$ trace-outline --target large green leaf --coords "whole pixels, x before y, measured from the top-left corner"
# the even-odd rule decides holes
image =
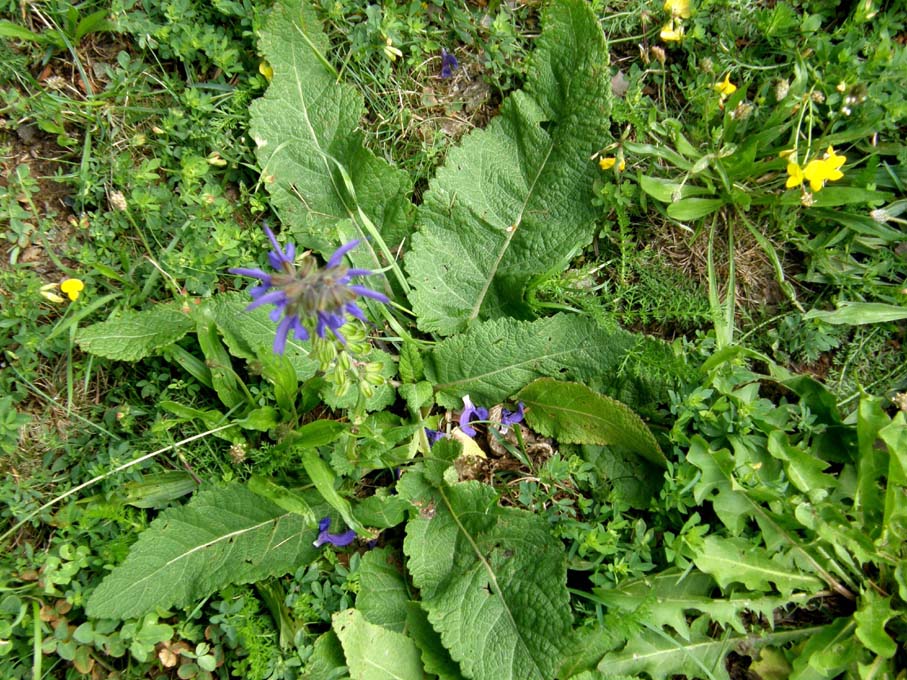
[[[358,680],[424,680],[419,649],[411,638],[367,621],[360,611],[354,609],[349,609],[333,614],[333,628],[341,642],[351,675]]]
[[[763,646],[779,646],[793,641],[807,638],[819,629],[813,628],[804,628],[796,631],[770,633],[766,635],[752,635],[715,638],[707,637],[701,629],[691,640],[680,640],[657,630],[647,630],[630,641],[623,650],[605,655],[597,668],[608,677],[646,673],[655,680],[662,680],[670,676],[681,676],[713,680],[729,678],[724,659],[731,650],[746,655]],[[706,621],[702,618],[697,623]]]
[[[411,181],[405,172],[395,169],[364,147],[358,126],[364,108],[362,96],[355,88],[340,82],[325,56],[332,49],[309,2],[282,0],[276,4],[261,35],[260,46],[275,74],[265,96],[253,103],[250,131],[255,143],[264,181],[271,193],[272,204],[303,245],[327,251],[340,239],[354,235],[365,240],[357,251],[364,267],[370,259],[376,269],[379,262],[376,239],[366,240],[376,228],[386,243],[393,246],[405,236],[411,224]]]
[[[95,618],[133,618],[157,608],[181,606],[208,595],[228,583],[248,583],[291,571],[317,557],[317,550],[312,544],[317,531],[299,515],[282,509],[238,483],[224,488],[209,488],[201,491],[185,506],[166,510],[140,535],[125,562],[114,569],[100,584],[89,599],[86,609],[88,615]]]
[[[711,575],[723,589],[732,583],[741,583],[750,590],[771,592],[774,586],[783,596],[788,597],[795,591],[810,593],[818,591],[822,586],[822,581],[814,576],[800,572],[793,564],[793,560],[784,553],[769,554],[767,550],[742,538],[722,537],[711,535],[706,537],[694,547],[694,562],[699,569]]]
[[[414,584],[420,589],[422,605],[453,659],[459,663],[464,675],[477,680],[551,680],[568,643],[571,619],[566,581],[566,562],[563,546],[551,536],[545,519],[521,510],[497,507],[495,489],[477,482],[460,483],[449,487],[430,488],[418,472],[406,472],[397,488],[422,511],[408,523],[404,547]]]
[[[406,627],[407,613],[410,596],[402,572],[402,557],[386,547],[371,550],[363,555],[359,572],[360,589],[356,597],[356,607],[370,623],[379,625],[390,630],[402,633]]]
[[[527,422],[540,434],[551,437],[562,443],[597,444],[608,444],[641,455],[657,465],[666,467],[667,461],[652,433],[642,419],[623,403],[600,394],[581,384],[561,382],[548,378],[540,378],[521,390],[516,397],[529,409],[526,414]]]
[[[174,343],[195,327],[195,322],[191,317],[172,304],[162,304],[140,312],[127,312],[116,318],[95,324],[80,330],[76,338],[77,343],[83,351],[115,360],[137,361],[150,355],[156,351]]]
[[[475,403],[491,405],[509,397],[538,377],[554,377],[576,380],[593,386],[635,406],[642,400],[656,401],[666,396],[667,381],[654,374],[644,375],[639,362],[627,360],[629,354],[651,357],[667,348],[662,344],[617,328],[604,329],[589,319],[577,316],[557,315],[532,322],[502,319],[475,324],[468,331],[439,343],[425,362],[426,375],[439,393],[439,403],[449,408],[462,406],[462,395],[469,394]]]
[[[562,261],[579,247],[591,241],[594,222],[600,211],[592,205],[592,183],[598,166],[590,158],[610,140],[610,69],[603,33],[588,3],[583,0],[564,0],[549,5],[524,89],[509,96],[488,128],[471,132],[459,147],[452,149],[425,196],[417,218],[422,230],[416,233],[406,263],[414,289],[411,299],[421,329],[447,335],[464,329],[471,320],[504,316],[527,317],[528,311],[521,296],[530,278],[550,270],[552,262]]]

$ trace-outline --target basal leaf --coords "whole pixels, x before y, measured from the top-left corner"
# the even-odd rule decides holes
[[[360,589],[356,597],[356,607],[369,622],[402,634],[406,625],[408,604],[410,597],[402,572],[402,557],[385,547],[371,550],[363,555],[359,573]]]
[[[252,582],[291,571],[315,558],[317,550],[312,544],[317,531],[299,515],[282,509],[238,483],[224,488],[209,488],[201,491],[184,506],[166,510],[141,534],[126,560],[107,576],[89,598],[86,609],[89,616],[96,618],[130,618],[142,615],[158,607],[182,606],[207,595],[227,584]]]
[[[394,247],[407,233],[411,223],[411,181],[405,172],[395,169],[363,146],[359,123],[364,107],[361,94],[354,87],[341,83],[326,57],[332,48],[319,23],[311,3],[282,0],[275,5],[261,35],[260,46],[274,74],[265,96],[253,103],[250,132],[257,145],[257,155],[273,205],[303,246],[329,251],[347,231],[364,240],[353,259],[362,258],[361,266],[380,265],[375,236]]]
[[[408,606],[406,625],[408,632],[414,640],[421,651],[423,665],[426,672],[436,674],[440,680],[464,680],[458,665],[451,657],[449,653],[442,643],[439,635],[430,625],[426,613],[417,602],[410,602]]]
[[[891,607],[891,597],[883,597],[870,588],[861,594],[859,606],[853,617],[857,624],[855,632],[856,637],[870,650],[875,654],[886,659],[893,657],[897,650],[897,644],[885,629],[887,622],[898,614]]]
[[[654,463],[664,467],[667,461],[652,433],[642,419],[623,403],[595,392],[582,384],[561,382],[548,378],[540,378],[521,390],[515,398],[523,402],[528,409],[526,413],[527,422],[539,433],[565,443],[612,445],[642,456]]]
[[[638,350],[644,355],[652,341],[616,328],[605,330],[589,319],[577,316],[557,315],[530,322],[511,319],[502,319],[475,324],[468,331],[439,343],[425,362],[426,377],[436,386],[439,403],[449,408],[462,407],[462,396],[468,393],[476,404],[495,404],[511,396],[536,378],[548,376],[584,382],[634,405],[642,395],[648,395],[650,403],[664,397],[656,378],[650,384],[627,355]]]
[[[277,325],[270,320],[268,308],[260,307],[249,312],[244,311],[251,299],[244,293],[228,293],[219,295],[205,303],[230,353],[234,356],[251,361],[265,361],[265,375],[284,370],[287,362],[295,369],[297,380],[306,380],[314,375],[318,365],[317,361],[309,357],[310,345],[290,337],[287,341],[285,353],[280,357],[275,356],[272,349]]]
[[[465,676],[479,680],[548,680],[553,677],[567,644],[572,621],[566,584],[566,562],[563,546],[551,536],[545,519],[521,510],[498,507],[495,490],[476,481],[431,489],[418,472],[407,472],[402,481],[412,475],[414,480],[397,486],[422,511],[408,523],[404,547],[414,584],[419,588],[429,620]]]
[[[402,634],[371,623],[357,609],[349,609],[333,614],[333,628],[341,642],[351,675],[358,680],[424,680],[419,650],[412,639]]]
[[[137,361],[151,355],[156,351],[174,343],[195,327],[195,323],[191,317],[172,304],[162,304],[140,312],[127,312],[114,319],[94,324],[79,331],[76,338],[77,343],[83,351],[110,359],[126,361]]]
[[[594,221],[600,212],[592,204],[592,182],[598,168],[590,157],[610,139],[610,78],[608,54],[600,27],[589,5],[581,0],[564,0],[549,5],[524,89],[509,96],[501,106],[500,113],[485,129],[474,131],[449,153],[446,164],[436,173],[417,215],[421,230],[414,235],[412,250],[405,259],[414,289],[411,298],[421,329],[446,335],[461,331],[473,320],[512,316],[526,318],[529,312],[521,297],[528,280],[550,269],[552,261],[559,261],[592,239]]]
[[[783,553],[770,554],[766,549],[742,539],[710,535],[705,537],[702,542],[693,548],[694,554],[693,561],[700,570],[711,575],[723,589],[732,583],[741,583],[750,590],[769,592],[775,589],[787,598],[795,591],[810,593],[818,591],[822,586],[822,581],[811,575],[801,573]]]
[[[635,675],[646,673],[655,680],[663,680],[668,677],[677,675],[712,680],[729,678],[725,665],[725,657],[732,651],[748,654],[762,646],[777,646],[805,638],[816,632],[816,628],[804,628],[796,631],[772,633],[760,636],[756,635],[725,637],[715,639],[706,636],[701,632],[689,641],[677,639],[657,630],[647,630],[633,639],[620,651],[607,654],[599,663],[598,670],[606,674],[609,678],[620,675]]]

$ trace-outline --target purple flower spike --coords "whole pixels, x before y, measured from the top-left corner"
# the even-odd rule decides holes
[[[471,422],[480,421],[488,420],[488,409],[481,407],[476,407],[471,401],[469,394],[463,397],[464,408],[459,419],[459,424],[461,431],[470,437],[476,436],[476,430],[471,426]]]
[[[271,228],[265,225],[264,230],[272,246],[268,254],[268,261],[276,273],[269,273],[257,268],[231,268],[230,273],[257,279],[259,283],[249,290],[252,300],[246,311],[265,305],[274,305],[275,309],[270,314],[271,320],[278,324],[272,350],[277,354],[283,354],[290,336],[302,341],[308,340],[313,333],[323,339],[330,331],[344,346],[347,342],[340,330],[350,316],[364,322],[367,318],[355,301],[360,297],[367,297],[383,303],[390,302],[386,295],[352,282],[354,277],[371,275],[371,270],[346,267],[343,263],[344,256],[359,244],[359,239],[342,245],[330,256],[325,267],[319,268],[309,253],[304,253],[296,263],[296,246],[291,242],[282,248]]]
[[[509,426],[523,421],[524,415],[524,404],[520,401],[518,404],[517,410],[512,412],[506,409],[502,409],[502,413],[501,424],[504,426]]]
[[[451,78],[454,72],[458,67],[458,61],[454,55],[442,48],[441,55],[441,60],[442,64],[440,76],[445,79]]]
[[[349,545],[356,538],[356,534],[354,530],[349,530],[340,534],[333,534],[329,533],[331,521],[330,517],[326,517],[319,521],[319,533],[316,539],[312,544],[316,547],[320,547],[325,544],[328,543],[337,547],[341,547]]]

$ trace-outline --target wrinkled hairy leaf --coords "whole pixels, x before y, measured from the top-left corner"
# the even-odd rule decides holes
[[[405,632],[410,596],[403,575],[402,556],[393,552],[387,547],[371,549],[362,556],[359,574],[360,589],[356,597],[356,608],[368,622],[399,633]]]
[[[551,680],[569,641],[571,618],[566,581],[566,558],[562,544],[551,536],[546,520],[523,510],[498,507],[495,489],[475,481],[431,489],[419,472],[406,472],[397,488],[421,511],[408,523],[404,547],[412,580],[419,589],[429,620],[465,676],[479,680]]]
[[[414,235],[412,250],[405,259],[414,289],[411,298],[420,329],[447,335],[463,330],[472,320],[512,316],[526,318],[529,312],[521,296],[531,278],[549,270],[552,262],[564,259],[578,247],[591,241],[598,210],[592,204],[592,183],[598,169],[590,157],[609,140],[611,99],[609,61],[603,33],[588,3],[581,0],[565,0],[549,4],[524,88],[506,98],[499,114],[485,129],[474,130],[450,154],[432,182],[417,215],[421,230]]]
[[[604,386],[608,392],[619,398],[630,395],[624,402],[636,404],[632,397],[648,394],[654,401],[666,386],[637,373],[632,362],[626,361],[628,353],[662,347],[648,339],[617,328],[603,329],[589,318],[560,315],[532,321],[501,319],[474,324],[468,331],[439,343],[425,362],[426,374],[437,390],[439,403],[448,408],[461,407],[463,395],[469,394],[474,403],[492,405],[506,399],[537,378],[556,377]]]
[[[173,304],[162,304],[140,312],[127,312],[116,318],[89,326],[80,330],[76,337],[76,342],[83,351],[110,359],[126,361],[138,361],[174,343],[195,328],[195,321]]]
[[[86,606],[87,615],[94,618],[130,618],[140,616],[154,609],[186,605],[230,583],[248,583],[291,571],[315,558],[319,552],[312,544],[317,530],[299,515],[284,510],[237,483],[223,488],[208,488],[201,491],[184,506],[166,510],[140,535],[126,560],[109,574],[92,594]]]
[[[412,639],[402,634],[368,622],[359,610],[348,609],[333,614],[333,628],[341,642],[351,676],[359,680],[424,680],[419,649]]]
[[[597,393],[585,386],[577,383],[560,382],[550,378],[540,378],[521,390],[515,398],[527,406],[526,419],[531,427],[544,436],[551,437],[562,443],[595,444],[616,446],[644,457],[655,464],[665,467],[667,461],[657,442],[645,422],[626,405],[616,400]]]
[[[364,108],[362,95],[352,86],[339,82],[325,55],[332,49],[310,2],[283,0],[275,4],[261,36],[260,46],[274,74],[265,96],[255,101],[251,108],[251,135],[257,146],[257,155],[273,204],[285,224],[291,225],[301,245],[325,252],[338,244],[338,224],[343,223],[345,231],[352,227],[363,242],[357,250],[358,266],[380,267],[375,239],[368,240],[370,225],[376,228],[386,243],[395,246],[407,233],[411,223],[411,181],[406,172],[395,169],[363,146],[359,124]]]

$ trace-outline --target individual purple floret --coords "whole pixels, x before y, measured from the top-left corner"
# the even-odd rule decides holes
[[[524,415],[524,404],[519,401],[516,411],[511,412],[508,409],[502,408],[501,425],[506,427],[523,421]]]
[[[442,64],[441,69],[441,78],[451,78],[454,72],[458,67],[458,61],[454,55],[442,48],[441,53],[441,60]]]
[[[343,245],[332,254],[324,268],[319,268],[310,253],[304,253],[298,265],[295,261],[296,249],[292,242],[282,249],[273,232],[265,225],[264,229],[273,247],[268,256],[269,264],[278,273],[269,273],[257,268],[230,268],[231,273],[258,279],[260,283],[249,291],[253,299],[246,312],[263,305],[275,305],[269,317],[278,324],[272,350],[277,354],[284,354],[288,337],[291,332],[298,341],[308,340],[313,326],[315,335],[323,339],[329,330],[345,345],[345,339],[339,329],[345,324],[348,315],[366,322],[364,314],[354,300],[360,296],[372,298],[384,303],[390,302],[384,294],[350,282],[353,277],[371,275],[371,270],[350,268],[342,264],[344,255],[359,244],[359,239]]]
[[[337,547],[349,545],[356,537],[356,532],[352,529],[340,534],[333,534],[329,533],[331,521],[330,517],[326,517],[319,521],[319,533],[316,539],[312,544],[316,547],[320,547],[325,544],[329,543]]]
[[[427,439],[430,445],[434,444],[441,439],[445,437],[445,433],[441,431],[435,430],[428,428],[424,428]]]
[[[471,427],[471,423],[477,421],[484,421],[488,420],[488,409],[481,407],[476,407],[471,401],[469,395],[464,395],[463,400],[464,408],[459,419],[459,424],[461,431],[470,437],[476,436],[476,430]]]

